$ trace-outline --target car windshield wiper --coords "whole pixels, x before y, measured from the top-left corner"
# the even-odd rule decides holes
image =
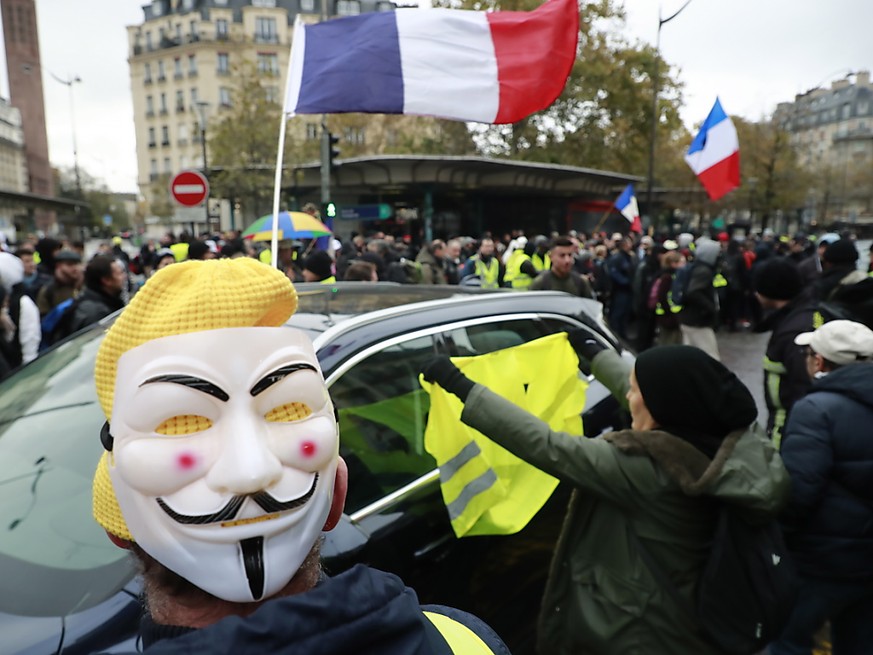
[[[0,420],[0,426],[3,426],[23,418],[27,418],[36,416],[51,412],[72,408],[96,404],[96,401],[92,400],[93,401],[87,401],[58,406],[44,409],[27,414],[20,415],[4,420]]]

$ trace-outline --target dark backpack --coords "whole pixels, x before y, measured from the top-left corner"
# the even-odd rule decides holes
[[[684,305],[684,296],[687,292],[691,277],[693,268],[696,265],[692,262],[676,270],[671,287],[671,297],[673,305]]]
[[[72,324],[76,309],[78,305],[75,299],[70,298],[60,303],[51,309],[41,321],[41,325],[42,337],[40,345],[40,351],[45,349],[72,333]]]
[[[694,617],[711,643],[726,652],[738,655],[749,655],[759,652],[780,635],[790,616],[796,596],[796,572],[786,546],[779,524],[774,520],[759,524],[750,523],[728,504],[721,504],[711,547],[697,586],[694,607],[690,606],[679,593],[674,584],[637,539],[637,544],[643,559],[660,584],[688,614]]]
[[[854,284],[840,284],[832,291],[827,300],[819,303],[819,310],[825,322],[840,319],[849,320],[862,323],[873,330],[873,277],[868,277]]]

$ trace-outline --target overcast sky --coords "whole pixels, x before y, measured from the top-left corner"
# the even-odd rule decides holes
[[[792,100],[795,94],[844,76],[848,70],[873,69],[873,47],[870,36],[873,23],[873,0],[693,0],[681,14],[661,28],[661,51],[685,86],[684,122],[690,126],[702,121],[718,95],[726,112],[755,120],[770,114],[778,101]],[[61,0],[37,0],[50,159],[54,165],[73,166],[73,150],[69,87],[53,79],[50,73],[67,80],[79,75],[82,82],[72,86],[77,141],[80,167],[108,184],[113,191],[136,191],[136,161],[125,26],[142,22],[142,0],[88,0],[87,4]],[[625,0],[630,38],[655,43],[659,16],[667,17],[682,6],[682,0]],[[8,98],[8,83],[4,65],[0,70],[0,93]]]

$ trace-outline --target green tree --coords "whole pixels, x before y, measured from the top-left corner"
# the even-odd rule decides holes
[[[787,225],[772,225],[776,216],[781,214],[793,222],[805,205],[812,178],[811,174],[800,167],[795,151],[791,148],[788,133],[770,120],[753,122],[737,117],[732,117],[733,122],[737,130],[741,157],[741,188],[727,196],[716,205],[723,209],[746,210],[755,218],[760,218],[761,228],[773,227],[785,229]]]
[[[254,62],[246,61],[236,67],[233,72],[234,85],[231,90],[230,107],[219,108],[218,115],[209,122],[207,133],[209,180],[213,194],[242,205],[244,224],[271,211],[280,122],[283,118],[282,107],[275,98],[276,77],[258,72]],[[286,140],[283,168],[288,171],[295,161],[295,151],[300,147],[297,135],[289,130]],[[288,183],[290,175],[286,174],[283,185]]]
[[[626,40],[624,36],[626,21],[622,7],[613,0],[594,0],[580,3],[580,33],[576,60],[563,93],[549,108],[512,125],[474,127],[477,146],[483,154],[619,171],[640,175],[646,175],[652,120],[653,75],[657,54],[652,46]],[[660,96],[657,132],[659,181],[667,186],[676,181],[661,177],[660,170],[670,175],[682,169],[678,166],[687,134],[678,115],[682,100],[680,83],[674,79],[668,65],[660,60]],[[517,0],[489,1],[465,0],[465,8],[476,9],[531,10],[541,3],[536,0]]]

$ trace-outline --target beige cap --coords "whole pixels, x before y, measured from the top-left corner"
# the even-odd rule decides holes
[[[802,333],[796,336],[794,342],[799,345],[808,346],[815,352],[834,364],[843,365],[861,361],[866,361],[873,358],[873,331],[861,323],[845,320],[835,320],[826,323],[813,332]]]

